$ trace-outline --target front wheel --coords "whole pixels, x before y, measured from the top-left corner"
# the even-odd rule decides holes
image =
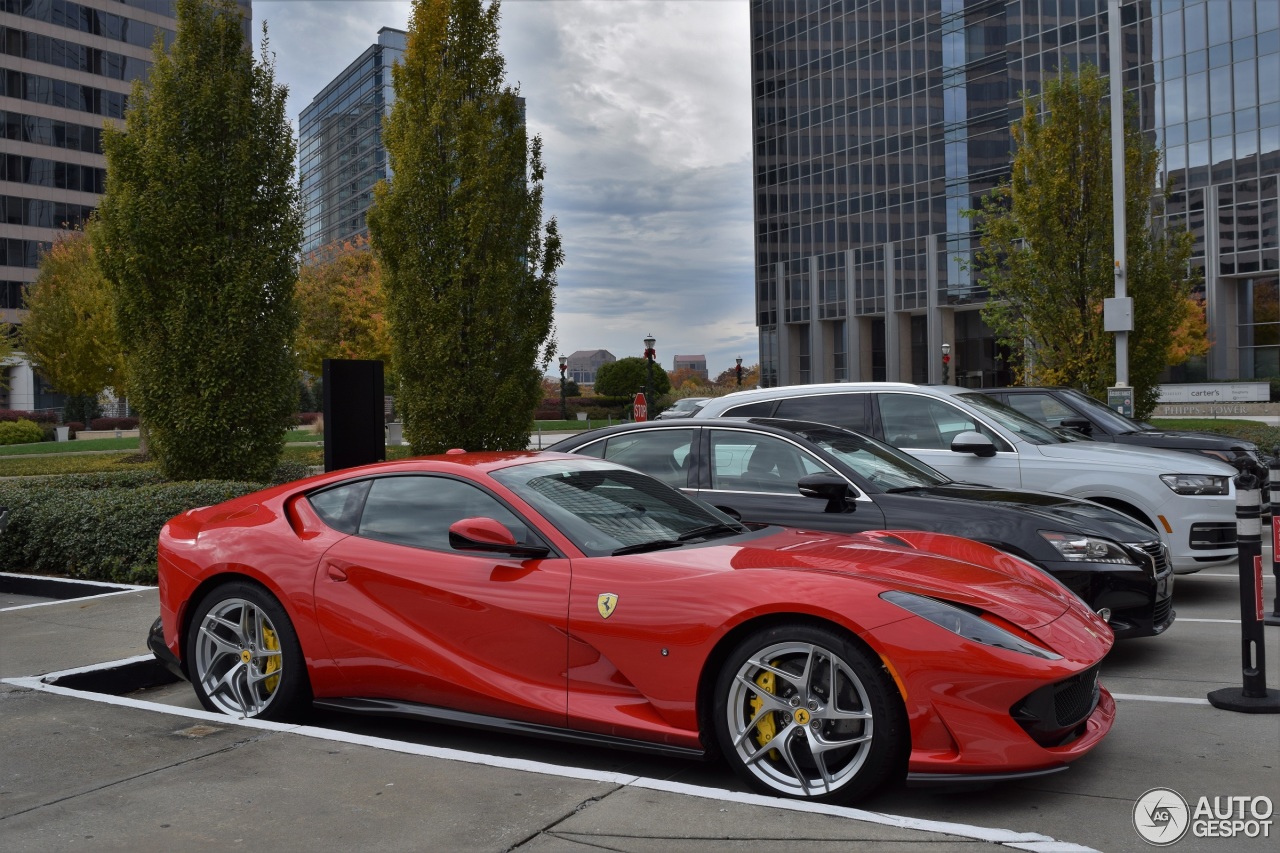
[[[864,796],[890,780],[904,776],[909,746],[909,732],[900,696],[880,662],[851,640],[825,628],[797,625],[766,629],[747,638],[730,654],[716,683],[714,716],[720,749],[741,779],[762,793],[823,802],[849,802]]]
[[[301,649],[289,619],[280,603],[261,587],[238,580],[216,588],[207,595],[192,617],[186,646],[189,672],[198,697],[206,709],[243,718],[282,720],[295,716],[309,697],[309,682]]]

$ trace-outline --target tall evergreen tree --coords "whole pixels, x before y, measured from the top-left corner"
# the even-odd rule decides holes
[[[437,452],[456,446],[471,450],[524,448],[527,444],[535,409],[541,398],[541,381],[555,349],[552,333],[555,273],[563,258],[555,219],[543,225],[541,140],[527,137],[517,90],[503,85],[505,62],[498,49],[499,2],[475,0],[415,0],[404,59],[392,69],[396,100],[383,129],[392,179],[378,185],[368,219],[373,247],[381,261],[405,433],[415,453]]]
[[[123,133],[109,128],[103,137],[107,163],[107,190],[99,210],[102,227],[96,233],[99,262],[114,288],[118,327],[127,358],[128,384],[162,470],[172,478],[266,478],[277,462],[296,397],[297,370],[290,350],[297,317],[292,300],[301,240],[301,216],[294,176],[295,143],[285,112],[286,88],[275,84],[271,61],[256,62],[242,34],[240,10],[228,0],[177,0],[178,36],[167,54],[158,43],[147,83],[134,82]],[[264,29],[263,56],[269,56]]]
[[[1014,154],[1011,179],[987,197],[975,215],[980,244],[974,260],[991,293],[982,316],[1015,357],[1022,357],[1030,383],[1071,385],[1102,399],[1115,379],[1115,336],[1103,330],[1102,304],[1115,290],[1108,85],[1095,68],[1087,66],[1077,75],[1067,74],[1046,83],[1043,98],[1023,97],[1023,118],[1013,126]],[[1187,299],[1196,279],[1188,264],[1193,240],[1185,228],[1160,230],[1152,226],[1152,200],[1160,153],[1140,130],[1130,108],[1125,127],[1127,294],[1133,298],[1134,330],[1129,334],[1130,384],[1135,390],[1135,415],[1146,417],[1158,401],[1158,377],[1167,365],[1186,355],[1177,336],[1194,304]]]

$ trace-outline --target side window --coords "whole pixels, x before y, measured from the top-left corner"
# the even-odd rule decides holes
[[[902,394],[881,394],[879,398],[880,412],[886,443],[899,448],[928,449],[949,449],[955,437],[964,431],[976,431],[992,439],[998,449],[1006,449],[1006,443],[964,412],[945,402],[920,395]]]
[[[796,483],[802,476],[831,470],[796,446],[776,437],[732,430],[711,430],[712,460],[712,488],[717,490],[763,492],[785,494],[796,494]]]
[[[688,484],[691,445],[695,430],[691,429],[663,429],[639,431],[608,439],[603,458],[634,468],[675,488],[685,488]]]
[[[1073,411],[1049,395],[1048,394],[1012,394],[1008,396],[1008,405],[1038,422],[1053,427],[1059,427],[1063,420],[1076,415]]]
[[[589,456],[597,458],[603,458],[605,450],[605,441],[597,441],[573,451],[577,455]]]
[[[774,409],[776,401],[772,400],[768,400],[754,403],[746,404],[732,408],[723,413],[722,417],[737,417],[741,418],[760,417],[770,417]]]
[[[471,517],[493,518],[511,530],[517,542],[530,543],[537,541],[533,534],[521,520],[492,496],[473,485],[448,478],[428,476],[393,476],[373,480],[360,520],[358,535],[366,538],[439,551],[451,551],[447,530],[454,522]]]
[[[867,394],[837,393],[782,400],[775,417],[813,421],[837,426],[865,433],[868,429],[866,410]]]
[[[308,495],[307,500],[323,521],[330,527],[343,533],[355,534],[360,516],[360,512],[372,481],[365,480],[339,486]]]

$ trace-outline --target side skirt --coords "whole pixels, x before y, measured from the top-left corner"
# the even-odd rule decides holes
[[[346,698],[332,698],[313,700],[313,706],[319,709],[366,715],[435,721],[472,728],[512,733],[560,741],[688,759],[706,760],[708,756],[704,750],[694,749],[566,729],[532,723],[510,720],[414,703],[388,699]]]

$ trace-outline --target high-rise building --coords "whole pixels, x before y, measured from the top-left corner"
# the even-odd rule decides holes
[[[63,230],[81,225],[96,207],[105,187],[105,159],[102,152],[102,127],[107,121],[121,128],[132,81],[147,74],[157,33],[170,45],[176,30],[174,2],[165,0],[0,0],[0,326],[22,323],[24,290],[36,277],[39,256]],[[7,394],[0,390],[0,407],[37,408],[56,405],[58,399],[24,363],[8,366],[12,386]],[[248,35],[252,13],[250,0],[236,0],[245,17],[244,30]]]
[[[950,381],[975,387],[1008,384],[1010,370],[978,312],[988,295],[964,266],[975,244],[964,212],[1010,174],[1011,122],[1021,116],[1020,92],[1039,93],[1045,79],[1090,64],[1109,73],[1107,0],[752,0],[757,315],[765,385],[847,380],[941,381],[943,342],[951,346]],[[1212,345],[1208,358],[1176,369],[1175,380],[1280,377],[1280,4],[1274,0],[1121,0],[1123,86],[1137,104],[1141,126],[1165,152],[1157,190],[1171,192],[1159,215],[1190,229],[1196,239],[1193,263],[1201,269]]]
[[[328,244],[367,235],[366,214],[372,200],[372,191],[377,182],[388,177],[387,156],[382,141],[382,121],[394,101],[391,68],[405,51],[407,34],[403,31],[385,27],[379,30],[378,40],[323,89],[301,113],[299,121],[299,169],[305,217],[303,251],[309,254]]]

